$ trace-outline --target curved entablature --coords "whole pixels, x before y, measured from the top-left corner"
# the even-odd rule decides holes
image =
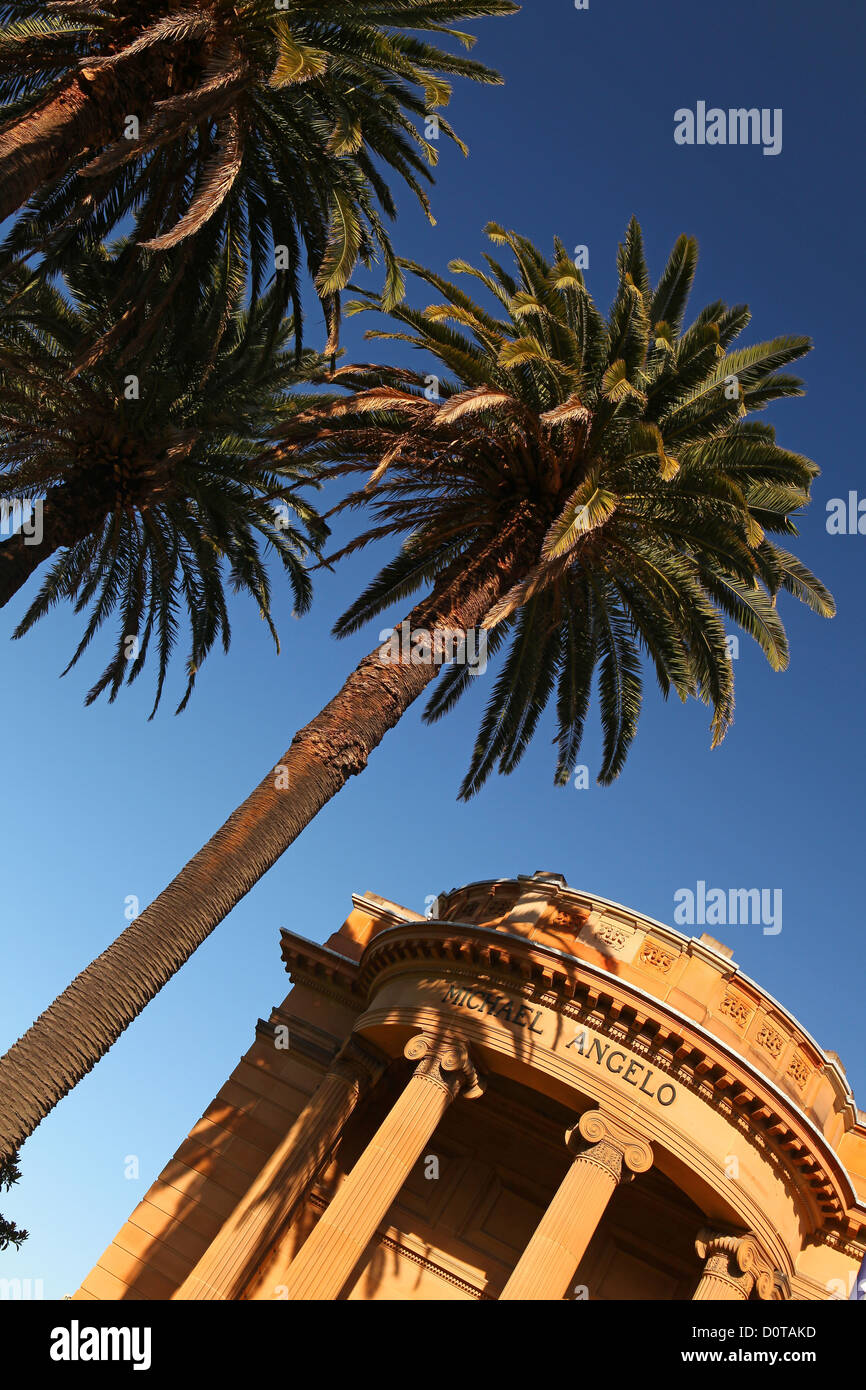
[[[620,973],[641,972],[640,983],[662,1000],[683,992],[683,977],[688,961],[697,959],[709,966],[716,980],[689,981],[688,1000],[705,1004],[705,1016],[698,1021],[748,1054],[759,1069],[790,1091],[798,1106],[808,1111],[817,1090],[816,1075],[819,1071],[833,1089],[836,1110],[849,1109],[851,1123],[858,1123],[857,1107],[838,1057],[825,1051],[788,1010],[738,968],[731,950],[706,934],[696,939],[619,903],[568,887],[560,875],[542,873],[513,880],[480,880],[439,896],[437,919],[507,924],[514,931],[523,918],[529,938],[544,940],[584,959],[603,957],[606,967]]]
[[[386,1047],[396,1047],[416,1026],[436,1027],[446,1019],[497,1068],[517,1065],[525,1084],[566,1088],[614,1106],[644,1105],[649,1127],[668,1156],[670,1172],[725,1200],[734,1190],[722,1164],[725,1135],[734,1133],[747,1141],[750,1157],[784,1193],[789,1212],[787,1250],[817,1241],[857,1254],[866,1238],[866,1133],[840,1068],[771,997],[740,975],[725,948],[708,938],[695,940],[625,908],[567,888],[556,875],[471,884],[437,899],[438,915],[428,919],[370,893],[353,899],[355,911],[325,947],[283,932],[283,957],[293,978],[348,1004],[358,1017],[357,1028]],[[739,1185],[739,1215],[752,1227],[761,1225],[760,1178]],[[709,1147],[692,1144],[688,1131],[695,1123],[716,1134]]]
[[[515,879],[478,881],[438,896],[435,920],[470,923],[506,930],[596,964],[676,1007],[729,1045],[789,1095],[834,1144],[842,1134],[853,1130],[863,1147],[853,1168],[866,1174],[866,1131],[838,1057],[824,1049],[776,999],[740,971],[729,949],[708,935],[689,937],[659,921],[603,898],[569,888],[560,875],[540,873]],[[352,899],[356,906],[378,914],[377,930],[419,916],[370,894]],[[866,1201],[866,1178],[859,1195]]]
[[[567,1075],[560,1062],[584,1059],[582,1074],[567,1078],[580,1090],[596,1081],[600,1088],[585,1091],[594,1100],[615,1101],[634,1086],[672,1153],[679,1156],[695,1175],[702,1170],[698,1149],[683,1154],[682,1139],[693,1121],[679,1121],[683,1097],[687,1092],[725,1119],[726,1129],[717,1133],[713,1167],[701,1179],[726,1199],[732,1188],[725,1175],[725,1159],[735,1144],[720,1148],[717,1140],[733,1129],[760,1152],[782,1178],[799,1213],[802,1235],[845,1241],[857,1238],[856,1193],[844,1167],[823,1136],[784,1094],[733,1051],[690,1020],[632,985],[614,979],[598,967],[534,942],[471,924],[414,923],[389,928],[374,937],[360,962],[359,995],[369,1003],[359,1026],[433,1024],[429,1011],[446,1015],[481,1047],[513,1055],[522,1066],[522,1079],[543,1088],[542,1073],[563,1082]],[[491,1036],[504,1014],[509,1028]]]

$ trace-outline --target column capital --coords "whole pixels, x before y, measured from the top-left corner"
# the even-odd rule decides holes
[[[566,1132],[566,1145],[576,1157],[600,1163],[619,1179],[623,1164],[633,1173],[647,1172],[653,1164],[653,1152],[651,1144],[639,1131],[611,1116],[605,1111],[598,1109],[583,1113],[576,1125]],[[582,1146],[583,1141],[590,1145],[589,1149]]]
[[[451,1034],[436,1034],[425,1031],[416,1035],[407,1042],[404,1048],[404,1057],[417,1064],[414,1075],[442,1087],[454,1098],[460,1093],[471,1099],[483,1094],[485,1086],[472,1061],[468,1047],[462,1040]]]
[[[352,1033],[347,1038],[334,1057],[328,1069],[332,1073],[363,1091],[377,1083],[383,1074],[388,1062],[387,1057],[360,1035]]]
[[[751,1232],[721,1231],[704,1228],[698,1234],[695,1245],[698,1256],[705,1262],[705,1272],[736,1285],[742,1297],[748,1298],[754,1288],[759,1297],[763,1301],[777,1301],[785,1298],[784,1278],[777,1270],[756,1236]]]

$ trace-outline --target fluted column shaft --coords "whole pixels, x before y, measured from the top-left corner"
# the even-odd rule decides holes
[[[436,1039],[422,1033],[408,1042],[404,1055],[419,1063],[410,1081],[340,1187],[290,1265],[284,1282],[288,1300],[335,1300],[376,1231],[446,1110],[461,1091],[473,1096],[482,1092],[464,1044],[450,1039]]]
[[[566,1141],[572,1152],[582,1139],[591,1142],[576,1157],[546,1211],[500,1295],[502,1301],[562,1300],[621,1178],[624,1163],[631,1172],[646,1171],[652,1164],[652,1148],[642,1137],[596,1110],[582,1116],[577,1127],[567,1132]]]
[[[325,1164],[363,1093],[380,1078],[385,1063],[356,1038],[349,1038],[300,1115],[174,1296],[179,1301],[239,1300],[264,1253],[286,1228],[297,1206]]]

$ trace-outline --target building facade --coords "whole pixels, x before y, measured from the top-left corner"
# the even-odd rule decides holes
[[[694,940],[626,908],[571,889],[556,873],[476,883],[442,896],[428,919],[370,893],[353,898],[353,912],[323,946],[284,929],[281,952],[294,987],[267,1022],[259,1020],[254,1043],[73,1297],[82,1300],[396,1299],[613,1300],[819,1300],[847,1298],[866,1248],[866,1115],[857,1111],[839,1058],[821,1048],[784,1008],[738,970],[727,948],[706,935]]]

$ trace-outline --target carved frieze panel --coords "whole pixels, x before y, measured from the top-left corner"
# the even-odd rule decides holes
[[[667,950],[651,938],[646,938],[638,956],[638,963],[646,968],[662,974],[669,973],[677,957],[675,952]]]
[[[754,1033],[754,1041],[756,1045],[767,1053],[774,1060],[778,1060],[784,1048],[786,1039],[773,1025],[769,1018],[763,1017],[760,1021]]]
[[[786,1074],[794,1083],[801,1092],[805,1087],[810,1075],[811,1069],[809,1065],[801,1053],[795,1053],[788,1067]]]
[[[719,1006],[719,1012],[737,1028],[741,1031],[745,1030],[754,1012],[754,1007],[750,1000],[731,989],[727,989]]]
[[[644,934],[633,925],[605,914],[593,912],[589,916],[579,933],[579,940],[607,955],[627,961],[633,960],[644,938]]]

